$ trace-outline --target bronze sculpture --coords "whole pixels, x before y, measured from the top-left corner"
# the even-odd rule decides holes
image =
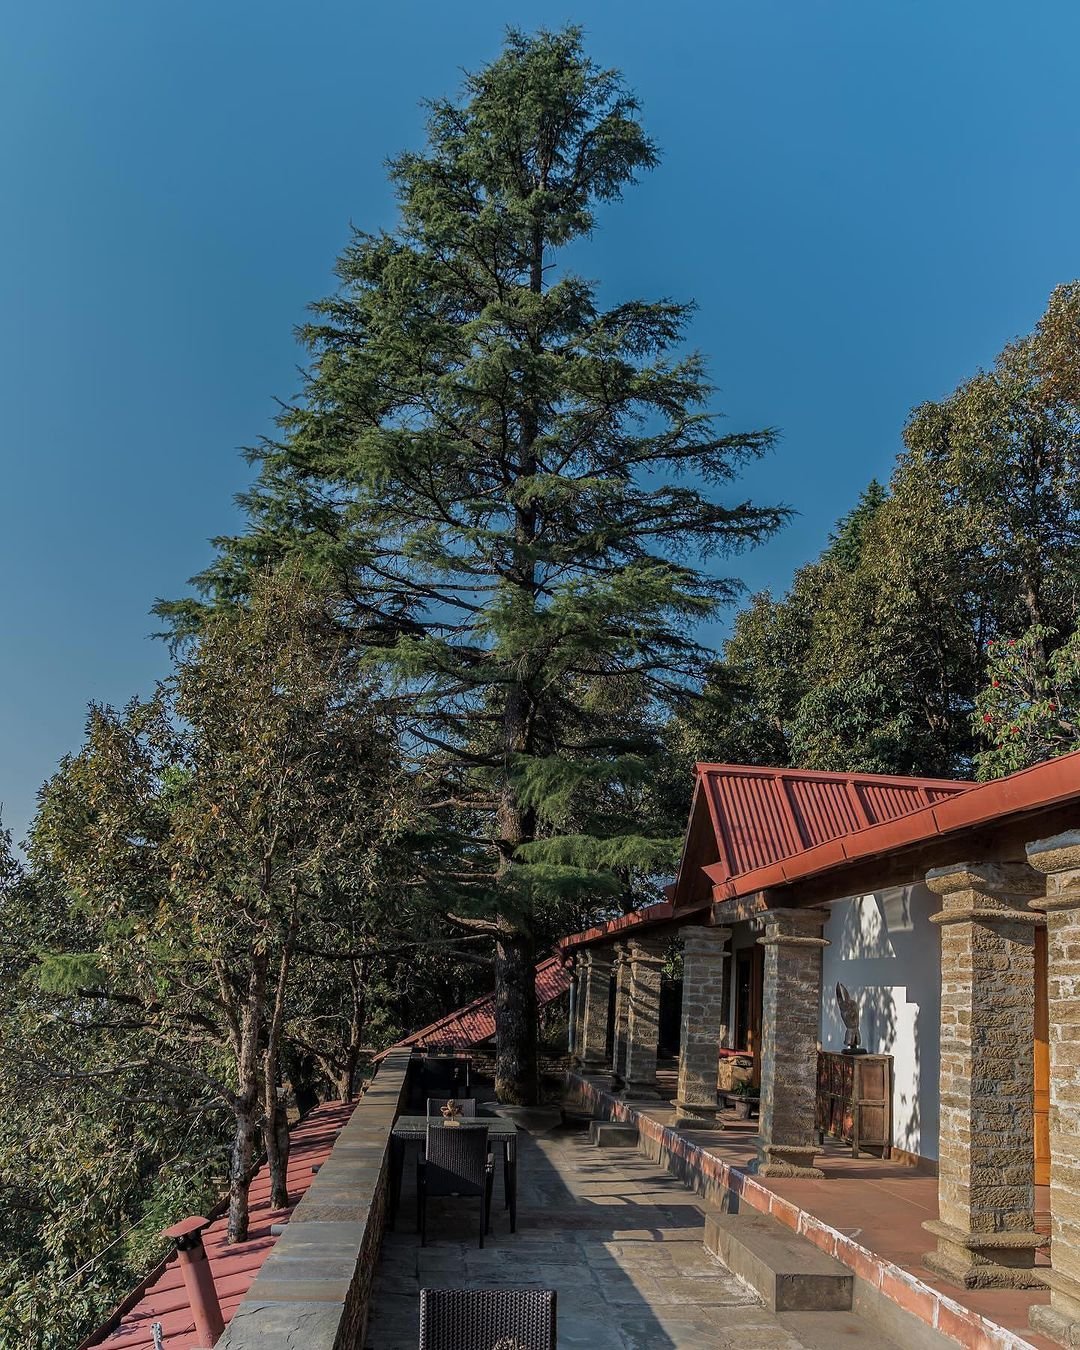
[[[836,997],[842,1020],[846,1030],[844,1054],[861,1054],[865,1052],[861,1044],[859,1032],[859,1012],[857,1002],[842,983],[838,982],[836,986]]]

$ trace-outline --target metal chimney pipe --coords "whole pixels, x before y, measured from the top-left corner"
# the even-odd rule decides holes
[[[207,1350],[211,1350],[224,1331],[224,1323],[211,1269],[202,1239],[202,1233],[210,1221],[200,1216],[192,1216],[163,1231],[162,1235],[174,1240],[178,1256],[178,1260],[200,1344]]]

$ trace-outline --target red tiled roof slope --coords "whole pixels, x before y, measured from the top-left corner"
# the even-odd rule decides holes
[[[249,1237],[245,1242],[231,1245],[226,1242],[227,1215],[214,1219],[203,1235],[226,1326],[254,1280],[276,1240],[270,1226],[285,1221],[313,1181],[312,1167],[326,1161],[356,1102],[321,1104],[292,1130],[287,1189],[294,1204],[287,1209],[274,1211],[269,1208],[269,1171],[264,1164],[251,1184]],[[94,1333],[79,1350],[100,1346],[110,1350],[150,1350],[153,1345],[152,1324],[160,1321],[167,1350],[193,1350],[197,1336],[175,1256],[112,1328]]]
[[[475,1047],[495,1036],[494,997],[493,993],[481,997],[406,1037],[376,1056],[377,1061],[392,1050],[410,1048],[448,1050]],[[557,957],[550,957],[537,964],[535,971],[537,1000],[540,1008],[547,1006],[568,990],[571,976]]]
[[[798,854],[817,845],[908,814],[970,789],[970,782],[865,774],[844,774],[719,764],[698,764],[698,791],[704,795],[716,838],[720,858],[709,870],[713,879],[733,877]]]

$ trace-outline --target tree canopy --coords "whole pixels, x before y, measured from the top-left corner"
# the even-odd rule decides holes
[[[824,769],[968,777],[1006,772],[1074,744],[1069,712],[1080,570],[1080,283],[1057,288],[1034,332],[1007,345],[990,371],[980,371],[943,401],[922,403],[912,411],[888,489],[872,482],[854,509],[841,519],[820,558],[797,571],[787,595],[758,594],[738,616],[722,657],[711,673],[707,701],[689,720],[685,733],[695,749],[720,758]],[[1025,653],[1030,669],[1003,677],[1002,652]]]
[[[579,29],[528,35],[511,31],[499,59],[466,79],[462,98],[431,103],[426,148],[398,156],[389,167],[399,206],[397,229],[375,235],[357,232],[338,264],[341,286],[300,333],[312,357],[302,398],[282,414],[279,437],[254,451],[259,480],[245,499],[250,528],[239,538],[221,540],[218,561],[197,582],[210,609],[244,594],[266,562],[297,554],[333,584],[407,710],[410,736],[438,768],[450,867],[441,880],[451,913],[495,940],[500,1097],[525,1102],[535,1095],[535,1005],[531,979],[537,942],[570,907],[619,895],[628,872],[671,865],[676,836],[639,819],[634,796],[660,752],[662,721],[692,690],[705,654],[692,635],[739,588],[705,565],[770,536],[787,513],[728,496],[740,466],[770,448],[773,431],[722,432],[701,357],[685,347],[691,305],[666,299],[601,303],[596,285],[571,270],[565,250],[597,229],[601,212],[659,158],[620,76],[587,57]],[[207,609],[189,601],[162,607],[181,632]]]

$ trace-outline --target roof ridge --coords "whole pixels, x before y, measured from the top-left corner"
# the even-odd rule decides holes
[[[888,783],[914,787],[923,786],[948,787],[964,791],[981,785],[976,780],[941,778],[918,775],[882,774],[864,771],[836,771],[794,768],[789,766],[751,765],[704,761],[696,761],[694,767],[695,774],[722,774],[747,777],[774,777],[839,782],[866,782],[882,784]]]

